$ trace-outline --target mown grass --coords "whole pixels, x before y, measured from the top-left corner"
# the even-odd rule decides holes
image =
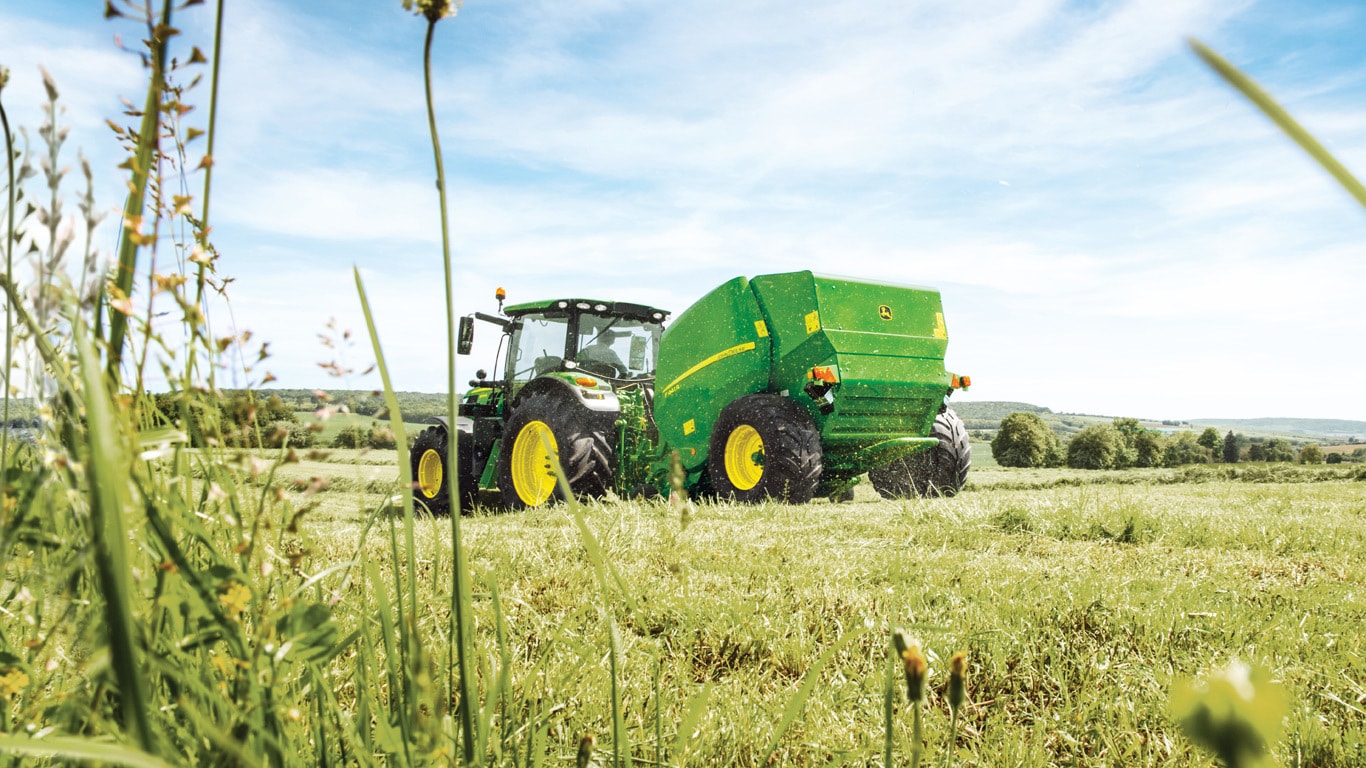
[[[925,641],[934,674],[926,730],[928,756],[949,750],[944,685],[949,654],[967,648],[973,666],[957,749],[962,764],[1204,765],[1178,735],[1164,711],[1171,683],[1233,657],[1260,663],[1285,682],[1297,704],[1279,753],[1287,765],[1349,765],[1364,760],[1366,663],[1357,627],[1366,615],[1360,591],[1366,572],[1366,483],[1339,480],[1314,483],[1250,483],[1212,479],[1198,484],[1124,484],[971,490],[949,500],[881,501],[861,487],[854,503],[795,506],[700,504],[686,529],[668,504],[625,501],[584,506],[585,519],[636,607],[615,606],[624,662],[619,676],[627,723],[638,759],[654,755],[656,704],[668,764],[760,765],[776,723],[816,656],[850,631],[873,630],[833,658],[778,751],[784,765],[820,765],[832,760],[869,763],[881,754],[885,644],[890,627],[905,626]],[[513,663],[508,684],[516,700],[544,704],[548,755],[572,755],[580,733],[610,733],[610,675],[595,574],[573,519],[561,508],[466,518],[464,528],[475,593],[476,642],[486,658],[499,658],[497,631]],[[421,585],[449,584],[449,527],[442,521],[420,520],[416,529]],[[305,528],[320,561],[347,558],[365,522],[314,516]],[[692,733],[675,732],[699,696],[708,702]],[[375,540],[369,556],[387,569],[388,544]],[[904,753],[909,737],[909,719],[898,717],[896,740]],[[439,588],[429,595],[433,606],[446,604]]]

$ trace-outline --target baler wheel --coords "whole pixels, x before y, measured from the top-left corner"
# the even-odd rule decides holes
[[[869,471],[869,479],[882,497],[892,499],[916,496],[953,496],[964,486],[971,464],[971,451],[966,426],[953,410],[946,408],[937,416],[932,429],[932,436],[938,439],[938,445]]]
[[[819,432],[808,413],[789,399],[775,395],[760,394],[742,397],[732,402],[723,409],[714,426],[709,446],[708,473],[718,496],[748,503],[756,503],[770,498],[795,503],[806,503],[814,496],[822,469],[822,454]]]
[[[444,426],[432,426],[422,431],[414,441],[410,454],[415,499],[426,506],[433,515],[444,515],[450,512],[449,489],[450,474],[447,470],[446,457],[448,434]],[[473,477],[472,467],[473,435],[466,431],[457,430],[457,461],[460,469],[459,482],[461,500],[460,511],[466,512],[473,508],[477,493],[477,478]]]
[[[504,438],[498,459],[498,482],[504,506],[513,509],[536,507],[563,496],[558,486],[546,444],[558,455],[572,490],[578,497],[602,497],[612,486],[614,474],[612,446],[609,437],[612,418],[589,410],[565,398],[542,392],[532,394],[513,411],[504,429]]]

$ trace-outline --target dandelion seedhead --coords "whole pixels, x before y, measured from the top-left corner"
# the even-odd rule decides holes
[[[1269,745],[1278,740],[1287,705],[1286,693],[1279,684],[1272,682],[1268,674],[1235,660],[1225,668],[1214,672],[1202,680],[1188,682],[1178,686],[1172,696],[1170,712],[1188,738],[1197,745],[1215,754],[1226,768],[1248,768],[1270,764]]]
[[[451,0],[402,0],[402,5],[405,10],[413,11],[425,17],[431,23],[435,23],[448,16],[455,16],[461,4],[460,2]]]

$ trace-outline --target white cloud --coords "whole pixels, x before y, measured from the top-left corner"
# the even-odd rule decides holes
[[[1273,7],[1221,0],[1075,3],[1058,0],[835,4],[602,1],[570,4],[472,4],[438,30],[436,94],[449,183],[457,293],[462,311],[492,308],[491,289],[503,282],[517,301],[559,294],[629,298],[678,310],[734,274],[807,269],[942,286],[954,340],[949,356],[998,399],[1033,400],[1056,408],[1155,416],[1309,414],[1366,417],[1366,405],[1346,394],[1366,387],[1366,364],[1340,350],[1366,329],[1352,306],[1366,276],[1359,253],[1366,229],[1360,210],[1291,144],[1184,50],[1186,34],[1209,39],[1252,68],[1349,165],[1366,168],[1364,70],[1327,65],[1310,50],[1239,56],[1267,47],[1268,28],[1327,38],[1359,15],[1345,4],[1327,26]],[[360,330],[350,265],[365,273],[396,377],[416,388],[441,387],[442,281],[436,195],[421,92],[420,20],[364,4],[308,12],[279,1],[230,6],[213,218],[239,324],[276,339],[272,365],[286,387],[319,383],[315,334],[330,315]],[[73,119],[85,130],[114,110],[100,94],[137,92],[137,62],[61,25],[8,24],[14,12],[0,11],[0,49],[38,58],[66,34]],[[1340,387],[1306,403],[1300,371],[1329,371]],[[185,38],[207,40],[207,14],[188,12]],[[69,28],[109,30],[74,18]]]

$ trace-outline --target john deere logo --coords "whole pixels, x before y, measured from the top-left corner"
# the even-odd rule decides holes
[[[878,311],[879,317],[884,320],[891,320],[893,317],[893,313],[890,306],[884,304],[879,306]]]

